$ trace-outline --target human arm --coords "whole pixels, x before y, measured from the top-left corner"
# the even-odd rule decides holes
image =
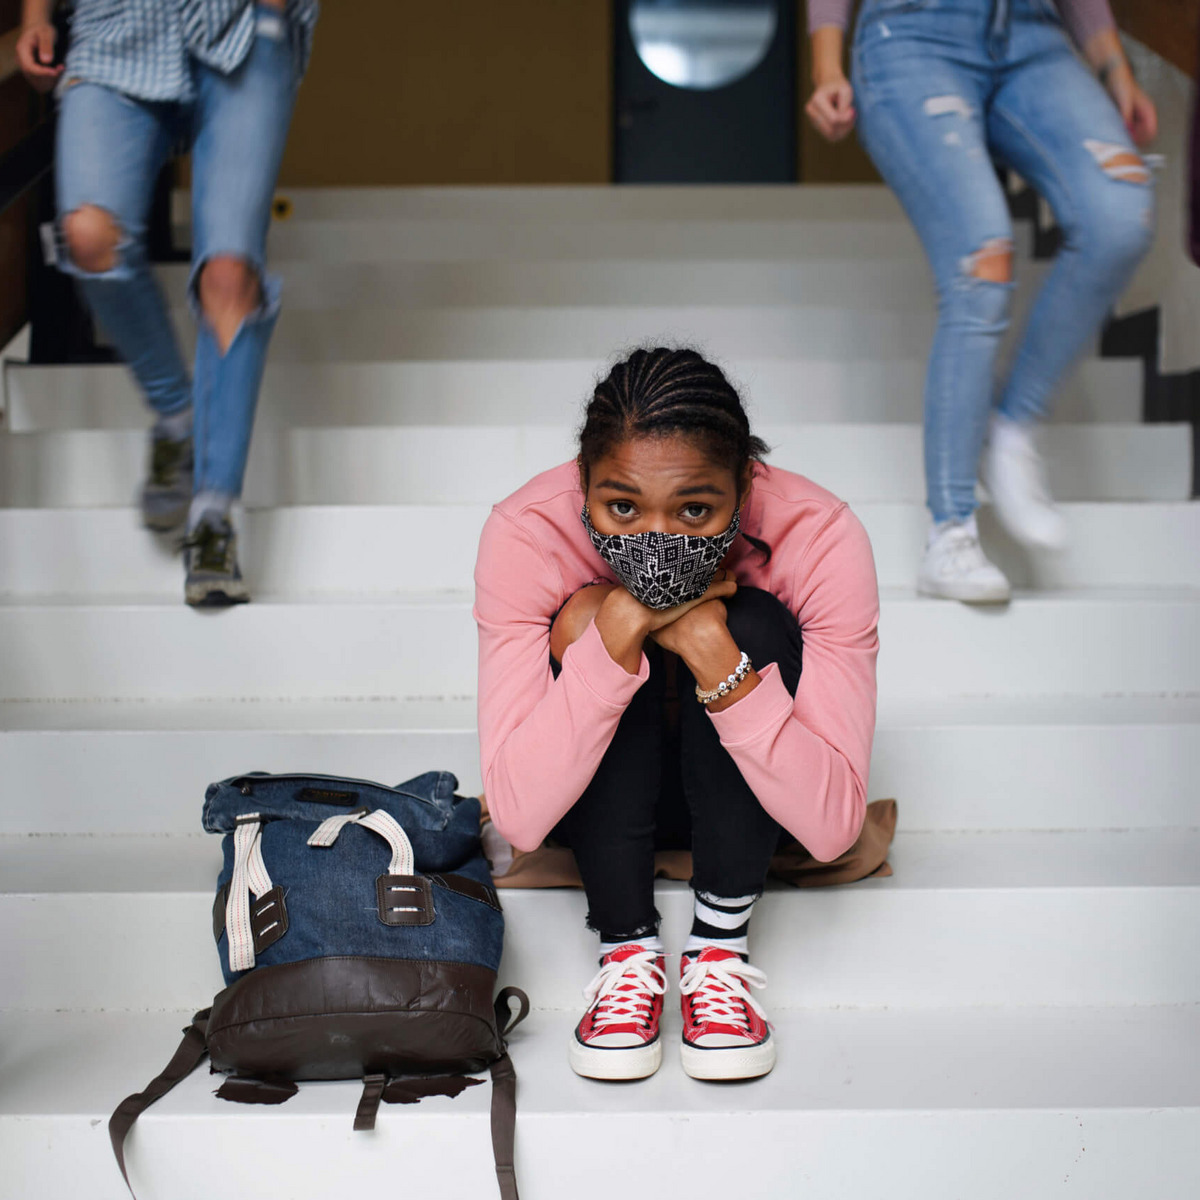
[[[831,861],[846,851],[860,835],[866,809],[866,791],[875,722],[878,595],[872,551],[865,530],[847,507],[841,505],[817,533],[798,561],[789,605],[798,613],[803,639],[803,667],[794,699],[788,692],[774,664],[758,664],[759,684],[721,709],[709,714],[722,742],[765,810],[821,861]]]
[[[810,0],[809,11],[813,92],[806,106],[806,113],[818,131],[828,140],[836,142],[845,138],[853,129],[856,118],[853,89],[846,76],[843,64],[845,33],[849,18],[850,0]]]
[[[1144,147],[1154,140],[1159,129],[1155,103],[1137,83],[1106,0],[1086,0],[1086,6],[1079,0],[1062,0],[1065,20],[1070,11],[1086,8],[1092,23],[1069,26],[1088,63],[1095,71],[1118,109],[1135,144]],[[1084,13],[1078,11],[1077,16],[1081,19]]]
[[[57,31],[51,21],[51,15],[55,6],[55,0],[23,0],[22,10],[21,31],[16,47],[18,65],[30,85],[40,92],[46,92],[52,89],[64,70],[63,65],[52,66],[57,38]]]
[[[479,732],[483,777],[492,820],[503,836],[519,849],[534,849],[579,797],[591,779],[630,700],[648,676],[648,665],[639,648],[633,673],[612,659],[593,620],[562,651],[562,668],[556,680],[550,663],[551,616],[563,607],[564,586],[555,565],[547,559],[531,535],[510,515],[495,509],[483,529],[477,563],[475,616],[479,634]]]

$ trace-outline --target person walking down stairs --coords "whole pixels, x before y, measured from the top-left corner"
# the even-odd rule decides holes
[[[1153,141],[1157,127],[1156,107],[1134,80],[1106,0],[865,0],[858,13],[849,81],[841,60],[851,0],[809,0],[814,90],[807,112],[818,130],[831,141],[846,137],[857,121],[861,143],[905,208],[925,247],[938,286],[938,320],[925,386],[925,473],[932,524],[917,582],[921,593],[971,602],[1007,601],[1010,583],[980,548],[975,512],[977,471],[985,443],[983,477],[1000,521],[1014,538],[1030,547],[1057,550],[1065,544],[1065,523],[1052,501],[1034,436],[1056,388],[1094,337],[1149,246],[1153,230],[1153,190],[1149,168],[1134,147]],[[1052,205],[1064,241],[1019,342],[1011,370],[993,402],[997,353],[1008,326],[1013,286],[1013,227],[993,163],[1011,166]],[[1063,26],[1099,77],[1093,77],[1074,52]]]
[[[115,7],[106,0],[77,0],[65,64],[53,66],[56,31],[50,20],[55,0],[25,0],[18,61],[34,87],[60,91],[56,171],[62,269],[76,276],[89,304],[135,376],[156,419],[150,436],[148,477],[140,495],[145,527],[165,534],[185,525],[186,601],[196,607],[245,603],[250,595],[240,572],[231,509],[241,495],[259,389],[280,300],[280,282],[265,271],[265,246],[271,201],[300,79],[307,64],[318,8],[317,0],[132,0]],[[187,145],[192,153],[192,270],[188,293],[198,321],[196,358],[190,378],[146,255],[145,236],[150,196],[161,167],[175,147]]]
[[[767,979],[749,960],[747,931],[773,855],[787,833],[823,862],[840,857],[861,834],[875,718],[878,594],[871,546],[862,525],[845,504],[806,478],[764,464],[765,445],[752,434],[741,399],[720,370],[692,350],[639,350],[613,368],[588,405],[577,459],[539,475],[493,509],[482,534],[475,575],[479,651],[479,726],[485,791],[495,828],[519,850],[533,850],[549,835],[574,851],[600,947],[600,971],[586,989],[587,1009],[569,1043],[569,1063],[578,1074],[605,1080],[650,1076],[661,1064],[660,1020],[669,981],[653,890],[655,849],[691,849],[695,917],[677,976],[684,1019],[681,1059],[686,1073],[701,1079],[743,1079],[769,1073],[777,1057],[773,1033],[757,992]]]

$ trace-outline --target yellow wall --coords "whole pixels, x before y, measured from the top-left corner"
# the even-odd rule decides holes
[[[285,186],[509,183],[605,183],[611,179],[611,34],[609,0],[325,0],[317,30],[311,68],[301,90],[281,180]]]

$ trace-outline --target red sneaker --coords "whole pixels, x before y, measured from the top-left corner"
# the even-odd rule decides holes
[[[569,1064],[578,1075],[596,1079],[619,1080],[643,1078],[653,1074],[660,1066],[662,1054],[659,1026],[667,983],[663,954],[629,942],[602,958],[600,971],[584,991],[589,1006],[572,1037],[569,1048]]]
[[[681,962],[681,987],[684,1025],[681,1059],[685,1071],[693,1078],[715,1080],[744,1079],[769,1074],[777,1060],[772,1030],[762,1006],[750,995],[750,987],[761,988],[767,984],[765,974],[745,962],[736,952],[708,945],[697,955],[684,955]]]

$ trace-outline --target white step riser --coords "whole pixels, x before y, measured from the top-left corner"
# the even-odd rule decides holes
[[[755,911],[753,958],[769,974],[768,1002],[776,1007],[948,1007],[964,1005],[1185,1004],[1200,993],[1200,887],[903,889],[882,882],[837,889],[771,892]],[[212,893],[159,892],[0,895],[0,934],[10,960],[23,966],[0,983],[0,1006],[17,1009],[132,1010],[198,1008],[223,985],[212,937]],[[573,1010],[595,969],[596,939],[585,927],[584,893],[508,891],[502,897],[507,915],[505,956],[500,980],[524,987],[537,1008]],[[658,894],[665,944],[677,954],[690,927],[692,900],[687,888],[670,888]],[[47,952],[69,928],[76,953]],[[213,837],[213,886],[219,864],[218,839]]]
[[[831,1200],[885,1194],[892,1200],[969,1196],[974,1200],[1047,1200],[1062,1193],[1062,1180],[1090,1200],[1124,1200],[1136,1193],[1180,1200],[1195,1193],[1200,1175],[1188,1150],[1200,1129],[1197,1109],[1090,1110],[1084,1107],[1064,1111],[794,1112],[773,1113],[604,1112],[603,1142],[622,1147],[622,1171],[636,1175],[639,1196],[670,1194],[688,1164],[703,1163],[703,1195],[789,1196],[802,1178],[806,1200]],[[487,1116],[450,1111],[426,1118],[409,1110],[385,1110],[370,1137],[349,1132],[357,1095],[345,1086],[345,1130],[328,1113],[244,1114],[240,1122],[219,1115],[182,1121],[152,1109],[130,1142],[134,1184],[141,1197],[210,1200],[214,1195],[275,1196],[286,1185],[288,1200],[329,1200],[353,1179],[356,1190],[395,1191],[399,1163],[403,1163],[403,1191],[448,1200],[475,1200],[495,1194]],[[3,1200],[75,1200],[81,1177],[89,1180],[88,1200],[128,1200],[112,1156],[102,1111],[91,1117],[0,1119],[0,1151],[13,1174],[0,1187]],[[588,1111],[518,1116],[517,1176],[523,1200],[609,1200],[613,1186],[612,1174],[596,1166],[597,1115]],[[716,1154],[712,1148],[733,1142],[738,1153]]]
[[[748,358],[855,360],[919,359],[927,355],[935,324],[933,310],[917,304],[896,312],[835,306],[789,307],[766,305],[758,307],[612,306],[387,309],[369,307],[321,312],[288,309],[285,305],[272,341],[271,354],[274,362],[314,364],[457,358],[467,360],[592,358],[603,368],[639,345],[692,346],[718,361]],[[195,337],[190,316],[176,309],[176,327],[189,354]]]
[[[910,225],[893,218],[867,221],[826,220],[817,225],[794,220],[763,220],[749,221],[649,219],[519,222],[429,217],[424,219],[398,218],[386,221],[326,220],[273,223],[268,244],[268,258],[281,265],[289,261],[367,261],[590,260],[635,259],[646,261],[733,259],[767,261],[843,258],[923,260],[920,244]]]
[[[902,830],[1081,829],[1174,827],[1195,824],[1194,782],[1200,775],[1200,737],[1195,724],[1062,726],[1057,725],[890,727],[884,724],[876,731],[869,796],[898,798]],[[0,776],[7,781],[7,799],[0,806],[0,833],[194,833],[199,827],[200,805],[208,782],[250,770],[305,771],[395,782],[431,768],[450,769],[459,777],[462,794],[476,794],[481,788],[475,730],[304,732],[230,730],[181,732],[0,732]]]
[[[291,203],[291,215],[275,227],[333,220],[368,222],[424,218],[468,220],[490,224],[612,221],[625,220],[671,222],[694,220],[752,223],[764,220],[790,221],[819,230],[828,222],[892,220],[904,224],[904,213],[891,191],[882,185],[807,185],[803,187],[772,185],[688,185],[556,186],[470,186],[379,188],[283,188],[279,194]],[[172,194],[172,221],[177,229],[187,232],[190,219],[190,194],[184,189]]]
[[[489,510],[485,507],[371,507],[252,509],[243,521],[239,560],[253,590],[260,596],[385,595],[434,588],[471,589],[478,536]],[[0,594],[14,596],[142,597],[172,600],[180,594],[181,566],[170,539],[157,539],[144,532],[137,511],[124,509],[0,510]],[[987,551],[1016,587],[1200,587],[1200,556],[1180,555],[1180,546],[1200,545],[1200,505],[1066,505],[1071,547],[1063,556],[1029,555],[1002,534],[987,509],[980,516]],[[930,519],[920,505],[862,504],[854,508],[871,538],[880,586],[901,588],[913,584]]]
[[[935,312],[936,298],[928,266],[917,260],[880,261],[816,259],[789,263],[707,262],[650,263],[638,261],[517,263],[509,262],[419,263],[366,260],[315,263],[289,262],[282,269],[287,310],[360,310],[365,308],[611,306],[793,306],[848,307],[859,311],[904,309]],[[181,264],[158,269],[169,304],[180,310],[186,308],[190,266]],[[1034,294],[1048,272],[1046,264],[1027,264],[1018,277],[1017,312],[1027,311]]]
[[[260,430],[251,452],[244,500],[251,508],[295,504],[492,504],[517,489],[535,474],[573,458],[576,450],[573,430],[568,426],[428,427],[392,428]],[[1124,426],[1049,426],[1044,437],[1049,475],[1057,497],[1064,501],[1183,501],[1190,496],[1192,443],[1187,425]],[[146,435],[134,430],[93,430],[21,435],[0,440],[0,502],[7,507],[125,507],[135,495],[145,469]],[[922,503],[925,496],[920,427],[908,425],[760,426],[759,431],[772,447],[771,463],[807,475],[850,503],[904,501]]]
[[[433,604],[287,605],[258,604],[230,612],[195,614],[182,606],[16,607],[0,611],[0,699],[296,698],[466,696],[476,691],[476,633],[467,602]],[[885,600],[881,618],[880,697],[888,701],[904,697],[1191,694],[1199,690],[1200,612],[1189,599],[1079,599],[1071,601],[1029,598],[1002,612],[922,600]]]
[[[579,411],[608,361],[539,361],[354,363],[299,366],[269,361],[258,409],[258,428],[408,424],[541,424],[562,419],[564,411]],[[916,358],[894,361],[722,360],[757,423],[921,422],[925,363]],[[118,365],[44,368],[10,364],[5,373],[8,428],[16,432],[98,428],[145,428],[150,417],[126,369]],[[1087,359],[1062,387],[1050,416],[1056,422],[1140,423],[1142,365],[1136,361]]]

